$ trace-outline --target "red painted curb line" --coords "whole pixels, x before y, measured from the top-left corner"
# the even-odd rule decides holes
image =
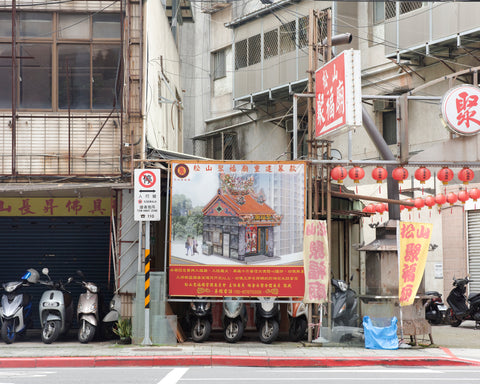
[[[256,356],[198,356],[192,355],[186,356],[103,356],[81,357],[22,357],[0,358],[0,368],[75,367],[102,367],[135,366],[244,366],[267,367],[341,367],[364,366],[458,366],[474,365],[480,366],[480,362],[450,357],[367,357],[278,357]]]

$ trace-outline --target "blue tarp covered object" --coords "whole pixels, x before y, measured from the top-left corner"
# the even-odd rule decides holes
[[[364,316],[363,321],[364,332],[365,342],[365,348],[370,349],[387,349],[389,350],[398,349],[399,345],[397,334],[397,317],[392,317],[390,321],[390,325],[383,327],[374,326],[369,316]]]

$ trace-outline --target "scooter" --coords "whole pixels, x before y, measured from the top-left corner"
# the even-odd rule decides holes
[[[442,298],[442,294],[437,291],[428,291],[424,293],[430,297],[425,300],[424,306],[425,310],[425,317],[428,322],[433,325],[436,325],[445,323],[447,318],[447,306],[443,303]]]
[[[104,336],[108,340],[116,338],[116,333],[112,330],[116,327],[117,322],[120,318],[121,308],[121,300],[119,295],[116,293],[110,301],[109,306],[109,311],[102,320]]]
[[[266,344],[270,344],[276,340],[279,334],[280,316],[280,307],[279,303],[275,303],[275,297],[259,297],[255,307],[255,324],[257,328],[261,342]]]
[[[357,312],[358,304],[358,300],[356,296],[356,292],[343,280],[333,279],[332,277],[331,283],[334,288],[334,292],[332,294],[332,303],[331,307],[332,315],[332,340],[336,342],[348,342],[354,340],[363,340],[364,338],[363,327],[358,327],[359,317]]]
[[[79,343],[87,343],[93,340],[97,329],[100,325],[100,320],[99,291],[97,285],[91,282],[85,281],[85,277],[81,270],[76,272],[81,278],[80,284],[84,287],[86,291],[80,295],[77,308],[77,321],[79,325],[78,336]]]
[[[191,336],[193,341],[199,343],[207,340],[210,335],[212,327],[212,322],[211,303],[207,301],[193,301],[190,303],[189,322],[191,329]]]
[[[231,343],[235,343],[239,341],[242,337],[245,329],[248,317],[246,308],[245,303],[241,302],[241,298],[229,297],[225,297],[223,304],[222,320],[224,327],[224,337],[227,342]]]
[[[42,328],[41,336],[42,340],[45,344],[50,344],[57,340],[61,334],[66,334],[70,328],[73,322],[73,314],[74,312],[72,294],[66,290],[65,285],[73,281],[72,277],[68,278],[65,284],[61,281],[53,281],[50,276],[48,268],[43,268],[42,273],[48,277],[48,280],[40,280],[40,283],[51,288],[44,292],[41,297],[39,304],[39,311],[40,321]]]
[[[300,301],[294,303],[293,300],[302,300],[302,298],[294,298],[287,306],[287,311],[289,318],[289,339],[296,342],[302,339],[305,335],[307,329],[308,323],[307,321],[308,307],[306,304]]]
[[[467,277],[459,279],[453,278],[453,285],[454,287],[447,298],[447,302],[450,306],[447,317],[452,327],[458,327],[464,320],[471,320],[475,321],[475,329],[480,329],[480,293],[469,293],[468,300],[465,294],[466,290],[466,287],[470,281]]]
[[[27,328],[31,327],[33,323],[32,299],[30,294],[22,293],[22,288],[39,282],[39,272],[32,268],[23,275],[19,281],[8,282],[2,284],[3,288],[5,292],[2,296],[1,301],[0,315],[2,323],[1,330],[1,336],[5,343],[10,344],[14,342],[17,336],[25,334]]]

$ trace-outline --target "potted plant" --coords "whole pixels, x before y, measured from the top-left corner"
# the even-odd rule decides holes
[[[132,330],[132,326],[131,319],[129,318],[119,318],[114,327],[113,330],[114,333],[119,336],[121,345],[122,344],[130,344],[131,342]]]

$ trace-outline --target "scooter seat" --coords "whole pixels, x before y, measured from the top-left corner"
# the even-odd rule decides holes
[[[441,294],[437,291],[428,291],[424,293],[426,294],[424,295],[433,296],[440,296],[441,298],[442,294]]]

